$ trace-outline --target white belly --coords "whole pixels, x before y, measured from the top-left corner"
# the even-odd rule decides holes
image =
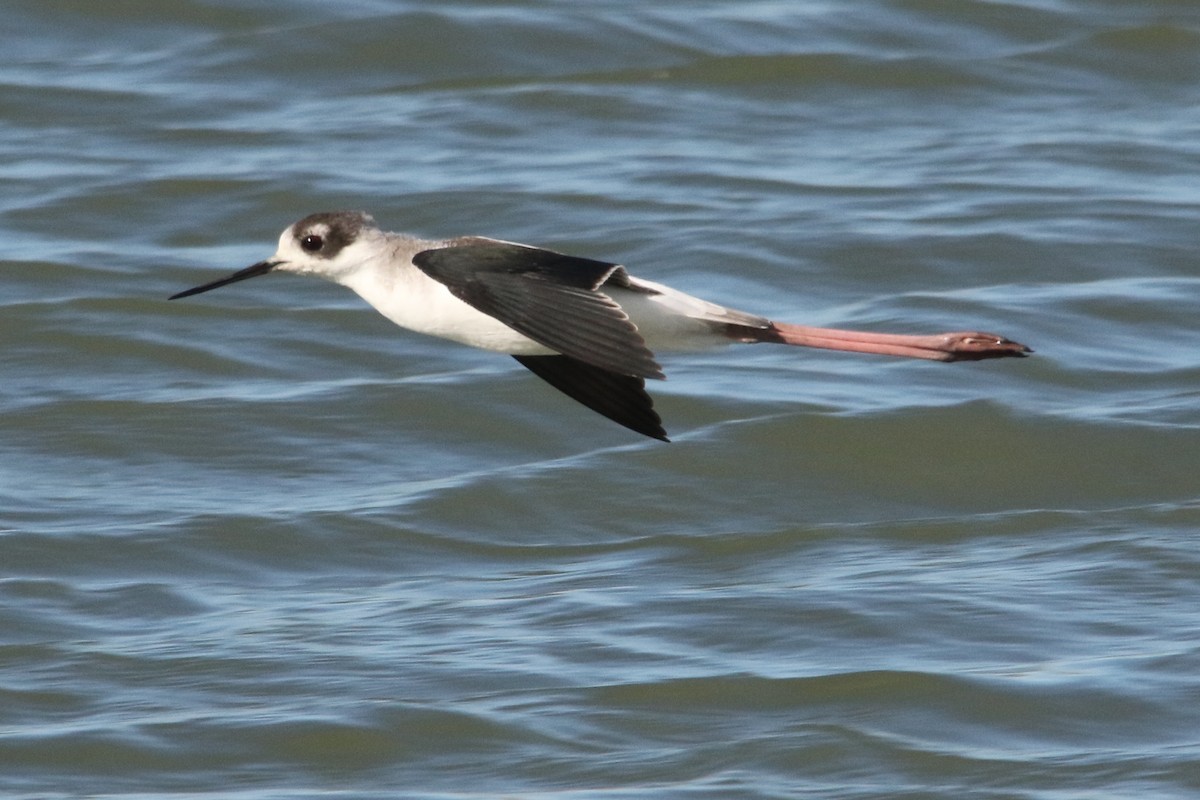
[[[447,287],[414,269],[400,276],[392,275],[381,281],[378,273],[364,281],[364,271],[348,280],[346,284],[395,324],[414,331],[451,340],[482,349],[517,355],[546,355],[555,352],[453,296]],[[662,290],[662,294],[650,294],[613,287],[605,287],[609,294],[629,316],[653,351],[700,349],[727,341],[715,333],[710,325],[698,317],[710,317],[725,309],[663,286],[641,282]]]
[[[453,296],[447,287],[414,269],[400,280],[363,282],[352,280],[346,284],[387,318],[399,326],[421,333],[451,340],[478,348],[518,355],[542,355],[554,352]]]

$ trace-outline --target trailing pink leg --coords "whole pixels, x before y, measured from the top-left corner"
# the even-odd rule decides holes
[[[979,332],[958,332],[924,335],[889,334],[815,327],[783,323],[772,323],[772,327],[762,331],[761,341],[827,349],[943,361],[976,360],[1007,357],[1022,357],[1034,351],[1028,347],[995,334]]]

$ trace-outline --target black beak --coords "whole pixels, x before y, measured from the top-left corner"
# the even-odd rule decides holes
[[[277,261],[262,261],[240,270],[226,277],[175,294],[167,299],[172,300],[178,299],[194,295],[244,280],[266,274],[283,262]]]

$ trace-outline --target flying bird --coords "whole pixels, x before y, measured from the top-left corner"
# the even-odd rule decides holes
[[[645,379],[664,379],[655,350],[692,350],[719,343],[773,343],[942,361],[956,361],[1025,356],[1033,351],[1026,346],[991,333],[959,332],[925,335],[890,334],[822,328],[780,322],[705,301],[666,286],[631,276],[624,266],[496,239],[472,236],[433,240],[379,230],[370,215],[353,210],[311,214],[282,231],[275,255],[224,277],[172,295],[172,301],[275,271],[318,276],[349,287],[392,322],[410,330],[513,356],[519,363],[563,393],[633,431],[668,442],[667,434],[645,388]]]

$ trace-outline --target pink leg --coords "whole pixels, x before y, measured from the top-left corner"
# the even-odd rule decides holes
[[[1033,352],[1030,348],[994,334],[978,332],[957,332],[927,335],[890,334],[832,329],[773,322],[773,335],[764,336],[762,341],[775,341],[791,345],[943,361],[975,360],[1006,357],[1021,357]]]

